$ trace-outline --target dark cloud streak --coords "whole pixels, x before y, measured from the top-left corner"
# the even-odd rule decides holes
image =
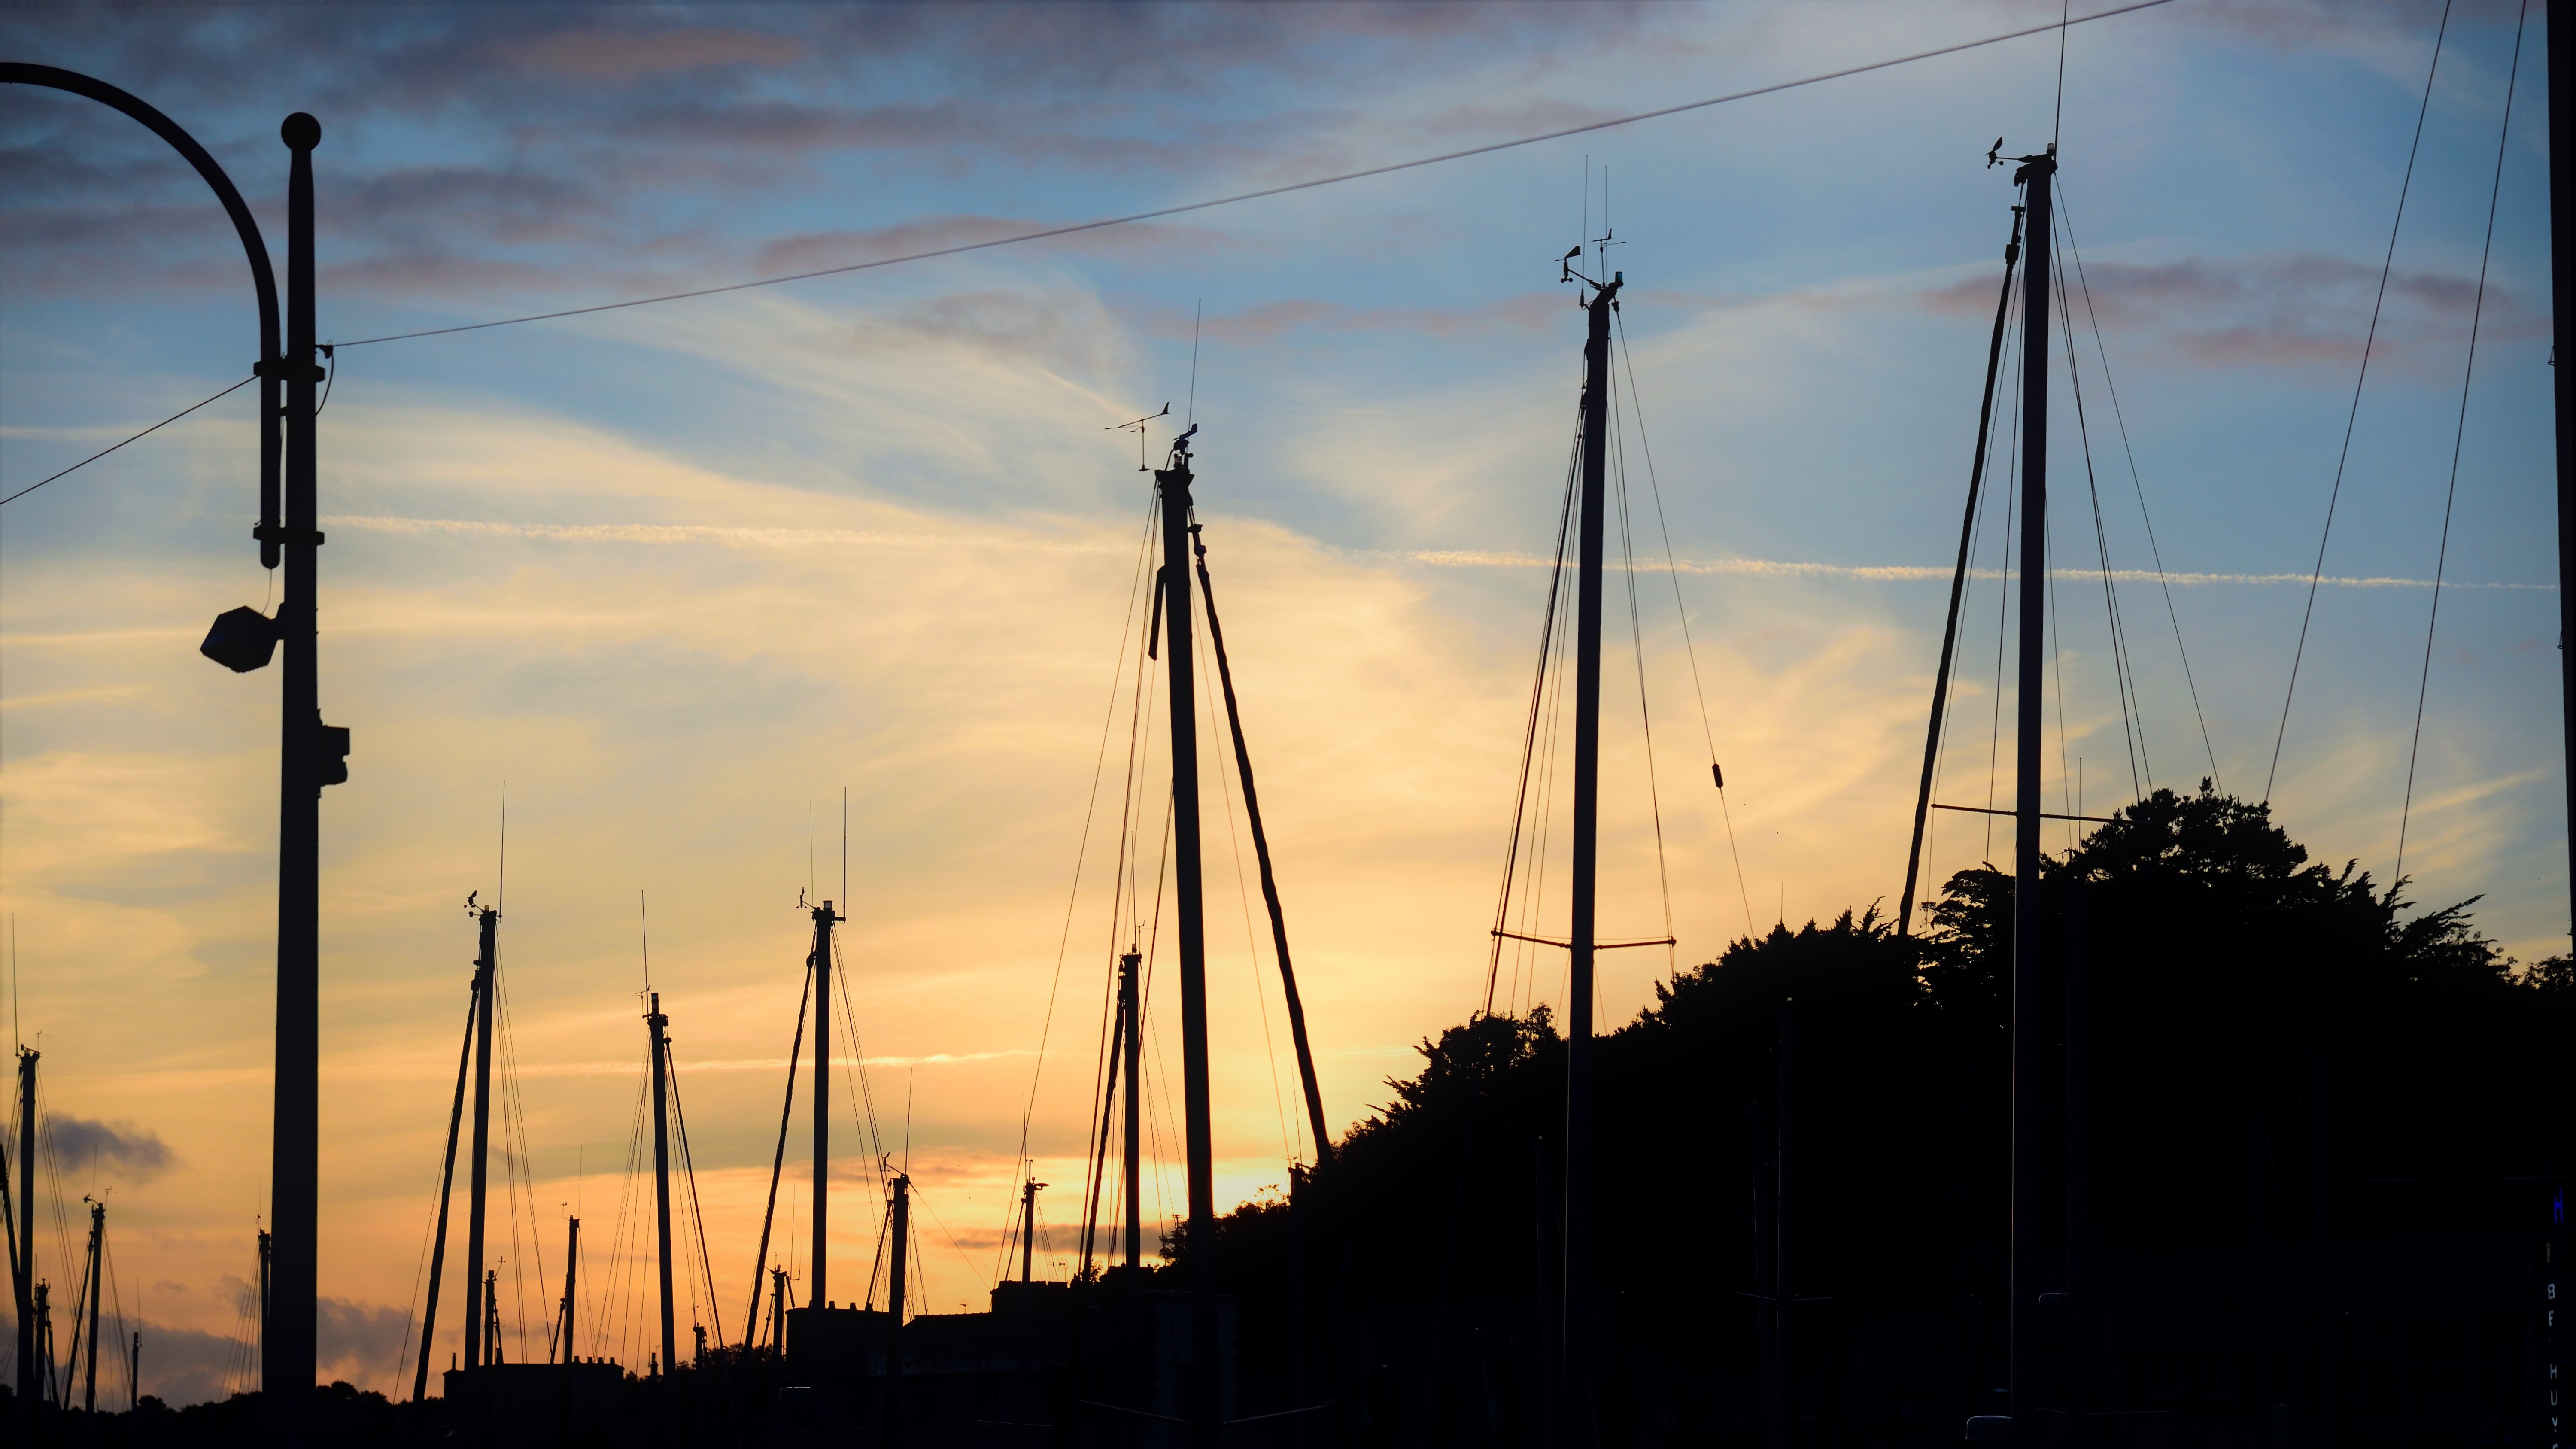
[[[933,175],[1118,176],[1169,186],[1347,165],[1336,141],[1368,103],[1428,68],[1566,64],[1655,24],[1653,7],[1625,3],[1275,6],[984,5],[741,10],[722,17],[640,9],[161,11],[139,26],[112,10],[16,10],[0,17],[12,53],[102,75],[148,97],[205,140],[273,227],[284,170],[274,117],[301,107],[325,118],[326,274],[418,300],[534,295],[573,275],[596,293],[601,253],[653,258],[689,278],[737,265],[741,216],[819,185],[845,185],[851,164]],[[11,199],[0,234],[6,264],[58,291],[186,290],[228,282],[189,261],[222,250],[221,224],[192,175],[140,128],[82,102],[9,88],[0,95],[0,179]],[[1539,98],[1452,108],[1404,128],[1426,138],[1581,117],[1580,109]]]
[[[2092,260],[2085,269],[2093,309],[2106,330],[2145,337],[2160,360],[2198,366],[2308,368],[2347,368],[2357,363],[2379,273],[2378,266],[2343,257],[2298,253],[2222,258],[2192,257],[2163,263]],[[2375,357],[2413,371],[2450,363],[2464,344],[2477,286],[2475,275],[2416,269],[2392,273]],[[2546,334],[2548,318],[2517,293],[2489,279],[2483,325],[2492,337],[2529,338]],[[1952,315],[1988,316],[1994,304],[1993,280],[1979,277],[1921,294],[1923,306]],[[2088,322],[2083,296],[2070,276],[2070,298],[2081,328]]]
[[[175,1166],[176,1155],[156,1134],[129,1121],[96,1121],[60,1113],[50,1115],[44,1125],[51,1150],[64,1172],[80,1178],[94,1170],[130,1182],[145,1182]]]

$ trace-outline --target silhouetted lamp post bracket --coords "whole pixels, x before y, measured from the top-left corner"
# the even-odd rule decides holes
[[[78,95],[111,107],[153,131],[189,162],[215,194],[240,236],[255,287],[261,337],[254,372],[262,379],[260,417],[261,457],[261,519],[253,534],[261,541],[262,566],[273,569],[281,563],[277,538],[283,434],[281,403],[282,374],[276,363],[284,354],[278,294],[270,258],[254,217],[225,172],[193,137],[156,109],[124,90],[91,77],[51,66],[0,61],[0,84],[28,85]]]
[[[75,94],[109,106],[154,132],[188,161],[215,194],[237,230],[255,285],[260,339],[255,371],[260,383],[260,511],[255,533],[263,567],[284,569],[275,618],[242,608],[220,616],[200,649],[238,673],[258,669],[283,645],[275,1058],[270,1197],[272,1246],[260,1348],[264,1381],[273,1389],[314,1383],[318,1197],[318,805],[321,786],[346,780],[347,732],[322,725],[316,696],[315,565],[320,536],[315,508],[315,387],[322,378],[314,332],[314,205],[311,154],[322,138],[319,121],[301,111],[285,119],[279,137],[289,151],[287,296],[283,299],[257,222],[230,179],[201,144],[164,114],[121,89],[80,73],[42,65],[0,61],[0,81]],[[268,1394],[262,1409],[262,1443],[297,1449],[308,1443],[305,1396],[298,1391]],[[33,1395],[21,1396],[19,1427],[32,1432]]]

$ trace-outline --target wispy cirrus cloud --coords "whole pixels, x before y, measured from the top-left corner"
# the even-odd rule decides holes
[[[1885,582],[1946,581],[1954,576],[1954,568],[1934,565],[1844,565],[1819,562],[1754,559],[1676,560],[1668,566],[1676,572],[1694,575],[1725,575],[1761,578],[1833,578]],[[2237,585],[2289,585],[2368,589],[2432,589],[2431,579],[2377,576],[2320,576],[2292,573],[2167,572],[2114,568],[2107,576],[2117,583],[2163,583],[2186,586]],[[1438,567],[1489,568],[1542,568],[1555,566],[1555,560],[1535,554],[1481,551],[1416,550],[1390,553],[1381,556]],[[2556,584],[2525,582],[2471,582],[2444,580],[2444,589],[2556,592]],[[2102,580],[2103,571],[2060,567],[2049,572],[2052,579],[2081,582]],[[1970,569],[1973,579],[1999,581],[2017,576],[2004,570]],[[1645,560],[1632,566],[1637,573],[1665,571],[1666,563]],[[1615,562],[1608,565],[1615,572],[1627,567]]]

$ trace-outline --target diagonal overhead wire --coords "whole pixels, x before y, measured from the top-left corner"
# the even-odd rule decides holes
[[[2402,222],[2451,10],[2451,0],[2445,0],[2403,177],[2398,202],[2354,388],[2311,581],[2264,790],[2263,803],[2268,803],[2275,781],[2305,643],[2313,617],[2317,589],[2357,421],[2358,408],[2374,347]]]
[[[2034,35],[2063,32],[2070,25],[2088,23],[2168,4],[2171,0],[2136,0],[2083,17],[2042,24],[1717,96],[1428,156],[1203,200],[883,258],[779,276],[481,322],[433,328],[335,343],[345,348],[460,333],[716,295],[945,257],[1158,219],[1459,160],[1778,93],[1991,46]]]
[[[2528,8],[2528,0],[2518,6],[2517,30],[2502,119],[2466,359],[2443,517],[2410,749],[2391,893],[2403,882],[2403,862],[2429,681],[2429,677],[2460,466],[2493,239]]]
[[[253,380],[254,376],[245,376],[214,394],[47,477],[0,498],[0,505],[15,501],[80,468],[186,417],[235,391]]]

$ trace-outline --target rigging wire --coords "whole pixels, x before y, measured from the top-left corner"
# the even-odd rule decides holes
[[[1617,372],[1604,369],[1611,396],[1607,398],[1609,479],[1617,507],[1622,572],[1632,631],[1632,655],[1638,691],[1648,793],[1655,848],[1664,937],[1674,938],[1671,898],[1644,664],[1644,651],[1626,473],[1622,419],[1618,404]],[[1668,970],[1677,970],[1677,945],[1667,943]]]
[[[773,1167],[762,1223],[762,1233],[755,1259],[755,1271],[742,1341],[748,1346],[754,1342],[762,1287],[767,1280],[771,1232],[788,1135],[806,1019],[814,986],[814,964],[809,951],[806,970],[800,986],[796,1027],[791,1039],[791,1051]]]
[[[2070,393],[2074,403],[2105,601],[2115,687],[2133,783],[2133,798],[2142,798],[2153,786],[2152,767],[2147,755],[2142,705],[2138,701],[2134,672],[2108,557],[2094,461],[2089,442],[2089,428],[2063,266],[2051,268],[2060,329],[2068,347]],[[2049,240],[2054,261],[2058,237],[2053,234]],[[2071,838],[2075,822],[2067,821]],[[2070,803],[2066,813],[2076,813]]]
[[[518,1235],[523,1210],[531,1239],[525,1247],[535,1258],[535,1280],[541,1293],[546,1279],[542,1229],[538,1219],[533,1153],[526,1134],[526,1115],[510,1008],[510,999],[501,964],[501,951],[496,938],[493,972],[496,1012],[496,1054],[502,1080],[503,1152],[505,1167],[505,1213],[509,1220],[512,1248],[514,1307],[517,1317],[514,1327],[522,1362],[531,1361],[528,1351],[527,1273],[517,1270],[516,1263],[524,1248]]]
[[[1996,777],[1999,760],[2001,702],[2004,696],[2003,680],[2008,649],[2008,617],[2015,592],[2012,582],[2017,572],[2013,544],[2019,513],[2017,506],[2018,469],[2022,448],[2008,447],[2007,453],[2007,489],[2002,516],[2001,555],[1998,570],[1998,622],[1984,828],[1983,860],[1990,864],[1994,855],[1992,839],[1995,819]],[[2008,436],[2020,436],[2025,385],[2021,354],[2026,349],[2017,349],[2011,359],[2014,388]]]
[[[1625,334],[1623,315],[1614,310],[1613,319],[1622,365],[1629,378],[1627,393],[1649,479],[1661,541],[1667,556],[1667,577],[1671,586],[1707,748],[1746,919],[1748,940],[1759,933],[1751,905],[1713,736],[1713,728],[1690,629],[1689,614],[1681,596],[1677,563],[1635,379],[1632,358]]]
[[[2067,46],[2068,12],[2071,8],[2071,0],[2061,0],[2061,20],[2055,28],[2060,42],[2057,65],[2050,154],[2055,155],[2062,132],[2063,102]]]
[[[1474,157],[1745,100],[1982,48],[2052,31],[2062,35],[2069,24],[2084,24],[2159,6],[2171,0],[2136,0],[2080,18],[2039,25],[1709,98],[1419,158],[1215,198],[805,272],[481,322],[426,329],[335,343],[342,348],[452,334],[586,315],[840,275],[1082,233],[1282,195]]]
[[[707,1293],[705,1321],[714,1328],[718,1350],[727,1347],[722,1330],[722,1319],[714,1282],[712,1259],[707,1247],[702,1204],[694,1173],[694,1165],[681,1097],[676,1061],[666,1042],[665,1057],[674,1121],[680,1145],[680,1165],[687,1185],[700,1275]],[[752,1301],[756,1309],[756,1293]]]
[[[1052,1023],[1052,1016],[1066,961],[1098,802],[1097,791],[1105,771],[1106,748],[1113,730],[1120,683],[1126,669],[1127,620],[1133,619],[1145,576],[1145,556],[1151,537],[1154,508],[1149,498],[1146,530],[1140,539],[1137,562],[1118,632],[1119,652],[1113,667],[1093,775],[1087,792],[1084,820],[1078,839],[1077,855],[1044,1016],[1037,1059],[1023,1107],[1018,1155],[1026,1157]],[[1106,1038],[1109,1002],[1104,998],[1101,1038]],[[1096,1065],[1092,1096],[1099,1095],[1102,1068]],[[1113,963],[1109,994],[1115,996],[1115,969]]]
[[[1129,623],[1149,631],[1152,626],[1151,605],[1139,614],[1138,597],[1143,588],[1159,504],[1149,491],[1127,609],[1120,624],[1120,652],[1112,675],[1110,700],[1104,721],[1103,751],[1122,691],[1133,699],[1115,859],[1111,873],[1110,932],[1106,943],[1109,965],[1104,982],[1092,1091],[1087,1099],[1101,1102],[1099,1149],[1087,1158],[1085,1190],[1084,1261],[1087,1268],[1100,1229],[1096,1219],[1108,1163],[1109,1114],[1120,1073],[1116,1055],[1121,1049],[1114,1021],[1121,959],[1120,940],[1134,940],[1122,930],[1128,919],[1125,899],[1132,880],[1131,858],[1138,745],[1146,660],[1151,648],[1150,636],[1137,638],[1137,674],[1131,691],[1125,684]]]
[[[2347,418],[2288,682],[2262,802],[2268,804],[2276,780],[2279,762],[2325,557],[2357,422],[2358,410],[2373,353],[2398,241],[2452,8],[2452,0],[2445,0],[2403,175],[2397,204]]]
[[[642,1167],[650,1086],[648,1070],[638,1073],[627,1151],[616,1211],[610,1225],[609,1268],[600,1296],[606,1308],[593,1324],[593,1348],[598,1351],[614,1344],[616,1360],[632,1364],[632,1335],[637,1315],[635,1297],[638,1289],[641,1254],[632,1244],[640,1232]]]
[[[2067,250],[2074,263],[2079,295],[2083,298],[2101,363],[2104,387],[2113,409],[2116,428],[2122,443],[2151,556],[2211,772],[2212,783],[2223,791],[2224,786],[2181,631],[2170,583],[2161,560],[2160,549],[2143,492],[2143,484],[2109,362],[2102,330],[2064,196],[2062,173],[2055,180],[2057,188],[2054,215],[2064,227]]]
[[[435,1236],[437,1215],[452,1191],[452,1164],[444,1163],[434,1179],[431,1208],[424,1225],[412,1288],[408,1303],[402,1339],[394,1366],[395,1389],[399,1390],[405,1365],[411,1361],[412,1330],[421,1321],[422,1281],[426,1273]],[[461,1090],[474,1032],[476,1012],[474,995],[470,990],[464,1030],[465,1046],[460,1056],[459,1081]],[[419,1347],[424,1356],[431,1351],[425,1337]]]
[[[1960,683],[1961,619],[1966,617],[1974,581],[1972,564],[1991,490],[1985,485],[1992,458],[1996,388],[2007,347],[2007,326],[2014,313],[2014,286],[2023,246],[2024,208],[2015,205],[1981,395],[1959,551],[1937,664],[1931,716],[1927,723],[1926,763],[1918,787],[1915,823],[1897,921],[1898,935],[1910,935],[1925,851],[1937,852],[1937,814],[1930,807],[1938,786],[1944,749],[1958,712],[1952,707],[1952,690]]]
[[[1559,528],[1545,605],[1538,658],[1534,671],[1513,814],[1507,844],[1502,883],[1498,891],[1483,1014],[1493,1015],[1493,1002],[1505,938],[1500,932],[1508,925],[1512,890],[1522,853],[1532,771],[1537,761],[1542,708],[1550,681],[1549,665],[1561,620],[1566,551],[1572,536],[1573,511],[1579,479],[1580,440],[1578,435],[1569,454],[1564,497],[1559,510]],[[1554,710],[1548,710],[1552,730]]]
[[[2522,0],[2517,12],[2517,27],[2498,144],[2460,398],[2423,654],[2394,869],[2392,873],[2391,898],[2403,880],[2403,862],[2429,683],[2429,676],[2462,453],[2496,219],[2528,11],[2528,0]]]
[[[2043,564],[2047,597],[2046,640],[2055,694],[2061,763],[2060,778],[2063,813],[2070,816],[2074,813],[2071,792],[2073,773],[2068,764],[2068,733],[2065,718],[2066,693],[2063,681],[2062,652],[2062,632],[2059,625],[2058,581],[2054,571],[2053,518],[2047,536],[2043,540]],[[2064,821],[2069,848],[2074,846],[2075,821]],[[2045,724],[2043,709],[2043,749]]]

